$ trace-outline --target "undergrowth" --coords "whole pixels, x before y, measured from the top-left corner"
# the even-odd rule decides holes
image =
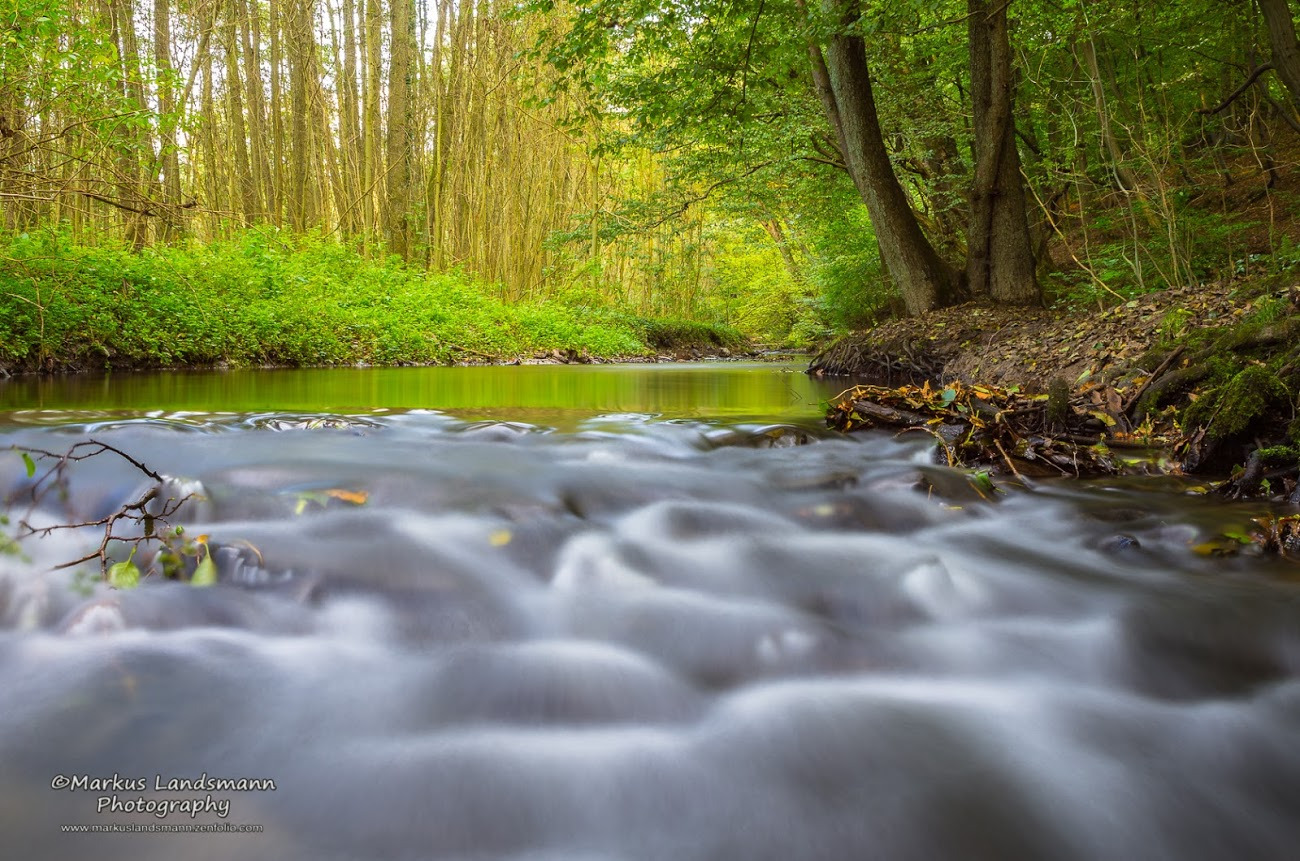
[[[467,360],[507,359],[558,350],[597,357],[638,356],[660,349],[661,332],[684,333],[668,340],[733,347],[743,340],[733,329],[692,322],[639,320],[606,308],[576,308],[564,302],[506,303],[497,289],[460,272],[431,274],[396,261],[372,261],[329,239],[250,230],[236,239],[211,244],[152,248],[135,254],[120,246],[78,246],[56,231],[0,236],[0,367],[23,370],[206,366],[452,363]]]

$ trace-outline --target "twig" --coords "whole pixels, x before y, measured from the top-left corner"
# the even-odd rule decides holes
[[[1121,412],[1127,415],[1130,409],[1134,406],[1155,380],[1159,378],[1170,365],[1175,360],[1183,353],[1186,345],[1179,345],[1174,351],[1170,353],[1151,375],[1143,382],[1141,386],[1121,404]]]
[[[163,476],[129,454],[113,445],[92,438],[75,444],[62,453],[27,446],[12,446],[11,449],[39,460],[52,459],[56,462],[32,482],[29,488],[30,506],[16,524],[21,531],[17,539],[34,536],[45,538],[56,531],[101,528],[103,532],[99,545],[95,550],[79,558],[56,565],[53,570],[66,569],[94,559],[99,559],[101,572],[107,578],[109,567],[109,547],[114,542],[139,545],[151,541],[166,543],[166,538],[155,529],[156,522],[166,526],[168,519],[196,494],[190,493],[180,498],[169,497],[151,512],[148,507],[159,500],[165,480]],[[106,452],[115,454],[155,482],[133,502],[124,503],[116,511],[98,519],[36,527],[30,521],[32,514],[47,492],[56,487],[67,488],[65,473],[69,464],[101,455]],[[114,529],[118,522],[123,520],[143,526],[144,535],[124,536],[115,534]]]
[[[994,443],[999,452],[1002,454],[1004,460],[1014,476],[1019,480],[1024,481],[1024,477],[1019,472],[1011,459],[1003,447],[1000,440],[994,438]]]

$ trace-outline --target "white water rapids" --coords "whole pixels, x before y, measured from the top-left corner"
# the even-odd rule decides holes
[[[1047,483],[983,499],[964,475],[931,465],[925,445],[880,437],[799,439],[792,428],[609,416],[564,433],[417,411],[321,424],[282,416],[5,426],[0,442],[60,450],[93,435],[201,494],[174,521],[209,537],[222,582],[206,589],[152,579],[125,593],[50,568],[97,545],[93,530],[59,532],[0,559],[0,857],[29,859],[499,859],[513,861],[956,859],[1291,859],[1300,851],[1300,592],[1293,567],[1275,559],[1201,557],[1190,548],[1222,526],[1231,510],[1157,486]],[[105,454],[74,465],[66,500],[53,495],[31,517],[42,524],[103,517],[149,485],[124,461]],[[261,825],[260,833],[67,833],[66,825],[143,826]],[[18,455],[0,451],[0,492],[21,494],[28,481]],[[207,788],[204,780],[273,780],[271,788]],[[197,816],[165,802],[212,798]]]

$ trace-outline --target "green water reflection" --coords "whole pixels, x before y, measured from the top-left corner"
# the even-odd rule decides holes
[[[163,413],[362,412],[378,409],[431,409],[464,416],[532,421],[573,419],[608,413],[645,413],[670,418],[793,420],[820,416],[818,404],[843,386],[810,380],[798,364],[746,363],[696,363],[692,364],[563,366],[299,369],[153,372],[102,376],[26,377],[0,382],[0,413],[24,412],[7,418],[27,421],[56,419],[59,412]]]

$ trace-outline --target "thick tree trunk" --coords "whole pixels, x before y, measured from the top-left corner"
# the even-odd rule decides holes
[[[824,63],[813,57],[814,79],[824,73],[827,80],[816,80],[829,119],[838,131],[846,165],[866,206],[879,242],[885,265],[902,294],[908,314],[916,314],[952,303],[957,294],[958,278],[954,269],[941,259],[922,231],[904,191],[895,174],[879,124],[864,43],[860,36],[842,32],[831,35],[825,48]],[[857,0],[822,0],[827,11],[836,14],[847,30],[860,16]]]
[[[1036,279],[1012,109],[1012,80],[1006,4],[1000,0],[994,9],[987,0],[968,0],[975,168],[971,191],[967,270],[971,294],[1010,304],[1041,304],[1041,292]]]
[[[1270,40],[1273,63],[1278,75],[1290,93],[1293,106],[1300,106],[1300,47],[1297,43],[1294,21],[1288,0],[1259,0],[1259,6],[1266,23]]]

